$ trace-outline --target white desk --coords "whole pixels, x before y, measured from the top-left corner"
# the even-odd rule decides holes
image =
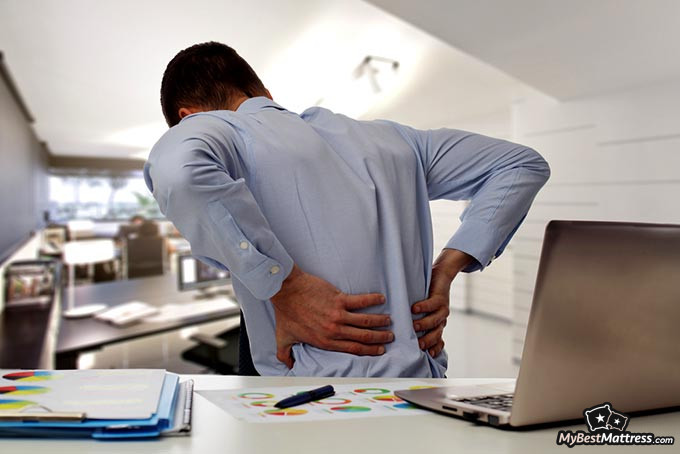
[[[409,416],[377,418],[361,418],[329,422],[264,424],[240,422],[199,395],[195,394],[194,406],[193,431],[190,437],[166,438],[150,441],[137,441],[105,442],[88,440],[0,439],[0,452],[5,453],[55,454],[116,453],[144,453],[249,454],[308,453],[312,454],[407,453],[419,454],[478,453],[518,453],[571,452],[568,447],[555,445],[558,427],[524,432],[499,430],[440,415]],[[291,378],[216,376],[192,376],[196,382],[196,390],[226,389],[231,388],[304,385],[319,386],[323,384],[358,383],[388,380],[359,378],[355,379]],[[658,436],[671,435],[676,437],[676,446],[624,447],[624,452],[650,452],[654,453],[677,452],[680,438],[680,412],[639,417],[633,416],[629,428],[632,432],[651,432]],[[437,384],[468,384],[500,381],[492,379],[447,379],[430,381]],[[619,452],[622,447],[600,446],[576,446],[573,452]],[[570,426],[570,430],[585,430],[585,424]]]

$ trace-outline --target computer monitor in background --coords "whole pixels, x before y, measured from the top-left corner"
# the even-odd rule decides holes
[[[180,254],[178,257],[178,287],[180,291],[201,290],[202,293],[216,293],[217,287],[222,287],[229,286],[229,288],[222,288],[222,292],[228,293],[231,286],[231,276],[229,272],[220,270],[205,264],[191,255],[187,254]]]

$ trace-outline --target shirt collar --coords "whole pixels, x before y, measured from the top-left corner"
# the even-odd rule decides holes
[[[242,102],[235,112],[248,114],[253,113],[268,107],[272,107],[281,110],[287,110],[268,98],[263,96],[249,98]]]

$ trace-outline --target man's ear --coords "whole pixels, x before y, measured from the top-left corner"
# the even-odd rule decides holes
[[[189,107],[181,107],[178,112],[180,120],[187,116],[191,114],[192,114],[204,111],[203,110],[199,108]]]

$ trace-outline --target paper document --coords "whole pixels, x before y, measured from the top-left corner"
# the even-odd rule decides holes
[[[196,391],[201,395],[239,420],[260,423],[270,423],[304,421],[325,421],[369,417],[402,416],[430,414],[429,411],[419,409],[394,395],[396,390],[434,387],[426,382],[416,381],[334,385],[335,395],[319,401],[285,409],[279,409],[273,406],[276,402],[303,391],[308,391],[315,386],[277,387],[229,390],[214,390]],[[332,383],[332,379],[328,378],[328,383]]]
[[[88,419],[127,419],[134,420],[147,419],[156,413],[166,374],[164,370],[137,369],[125,370],[56,370],[52,371],[0,370],[0,410],[30,412],[73,412],[84,413]]]

